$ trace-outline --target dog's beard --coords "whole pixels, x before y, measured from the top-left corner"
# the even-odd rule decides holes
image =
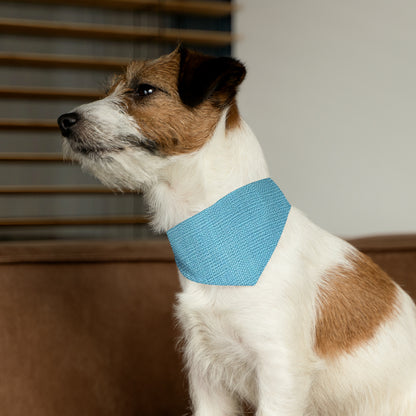
[[[66,159],[77,161],[81,165],[82,169],[90,173],[106,186],[119,191],[130,190],[141,192],[147,190],[156,180],[158,172],[163,165],[167,162],[166,159],[156,156],[146,150],[139,147],[122,147],[115,149],[107,148],[103,150],[102,146],[98,152],[91,152],[87,153],[74,151],[74,149],[69,141],[65,139],[63,145],[63,152]]]

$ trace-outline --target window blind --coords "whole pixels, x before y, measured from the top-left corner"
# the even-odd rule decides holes
[[[61,152],[61,139],[55,120],[59,115],[79,105],[100,98],[108,79],[116,72],[120,72],[131,59],[153,58],[171,51],[179,41],[198,50],[216,55],[230,55],[234,39],[231,29],[231,19],[234,9],[231,1],[153,0],[42,0],[17,0],[0,4],[0,240],[86,238],[103,238],[122,239],[154,237],[149,228],[144,205],[141,196],[130,192],[117,194],[105,188],[93,178],[83,173],[78,165],[63,160]]]

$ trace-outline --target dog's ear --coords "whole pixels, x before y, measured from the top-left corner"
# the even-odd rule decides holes
[[[229,104],[237,92],[237,88],[244,78],[246,73],[244,65],[237,60],[232,58],[224,57],[217,58],[198,53],[179,46],[177,51],[180,55],[180,66],[178,78],[178,87],[179,95],[183,103],[188,106],[193,107],[197,106],[207,99],[212,98],[215,104],[224,107]]]

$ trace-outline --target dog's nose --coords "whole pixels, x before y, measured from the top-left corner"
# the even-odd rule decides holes
[[[80,117],[77,113],[74,112],[70,113],[64,114],[59,117],[57,121],[62,134],[65,138],[69,136],[74,125],[79,121]]]

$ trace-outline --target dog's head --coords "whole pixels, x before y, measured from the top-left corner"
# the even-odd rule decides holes
[[[78,107],[70,113],[59,116],[58,123],[64,139],[64,150],[69,157],[77,160],[107,185],[119,188],[141,188],[149,185],[155,169],[165,164],[167,160],[176,156],[198,151],[211,137],[223,113],[227,111],[227,127],[231,128],[238,124],[238,112],[234,99],[239,85],[245,77],[245,67],[238,61],[231,58],[217,58],[203,55],[180,46],[172,53],[151,61],[133,62],[128,66],[124,74],[115,79],[106,97],[98,101]]]

